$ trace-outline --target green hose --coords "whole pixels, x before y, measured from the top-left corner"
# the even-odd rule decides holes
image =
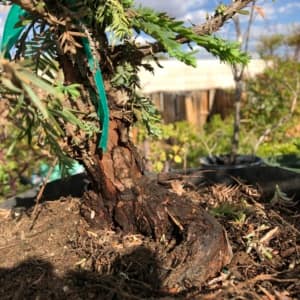
[[[26,12],[26,11],[21,8],[17,5],[12,5],[11,9],[9,11],[5,24],[0,48],[2,54],[4,51],[4,55],[6,59],[11,59],[10,55],[10,51],[16,43],[23,30],[25,26],[16,27],[16,24],[19,22],[20,18],[25,16]]]

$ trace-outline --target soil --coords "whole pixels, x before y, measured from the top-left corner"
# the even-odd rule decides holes
[[[189,199],[192,205],[197,205],[214,215],[225,228],[233,251],[233,258],[230,264],[224,267],[220,273],[208,279],[204,284],[184,290],[168,289],[164,279],[167,273],[173,270],[163,268],[166,255],[175,246],[164,241],[157,243],[140,235],[125,234],[113,231],[96,230],[89,226],[80,214],[81,198],[65,197],[56,201],[46,202],[25,210],[10,210],[4,209],[0,211],[0,299],[188,299],[300,299],[300,205],[296,202],[277,195],[272,201],[267,201],[255,187],[238,182],[228,185],[220,183],[203,186],[194,185],[184,181],[181,177],[165,180],[161,177],[158,181],[173,193]]]

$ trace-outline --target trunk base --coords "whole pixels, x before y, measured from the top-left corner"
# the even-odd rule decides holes
[[[118,199],[109,223],[108,218],[104,205],[100,205],[94,206],[93,211],[97,209],[96,215],[90,212],[84,215],[95,224],[95,220],[99,220],[97,226],[101,222],[101,228],[110,227],[114,223],[114,230],[121,231],[123,236],[128,234],[141,235],[146,239],[152,241],[151,246],[156,253],[158,269],[156,276],[161,283],[160,286],[167,291],[174,291],[178,292],[199,286],[210,277],[214,276],[222,267],[230,262],[232,254],[224,229],[216,220],[205,212],[200,206],[195,204],[189,199],[171,192],[156,182],[144,177],[131,189],[126,190],[118,195]],[[129,268],[136,266],[137,262],[132,262],[124,267]],[[95,204],[96,195],[93,194],[93,202]],[[131,249],[134,253],[141,251]],[[88,192],[90,197],[93,192]]]

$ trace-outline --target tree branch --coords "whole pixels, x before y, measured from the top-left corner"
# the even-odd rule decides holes
[[[217,14],[204,23],[193,27],[193,31],[198,35],[208,35],[213,33],[220,29],[226,21],[233,17],[237,12],[247,6],[247,5],[254,0],[235,0],[232,4],[227,6],[227,7],[222,14]],[[155,53],[162,52],[164,51],[164,47],[158,42],[153,43],[149,44],[138,47],[138,50],[145,56]],[[182,44],[189,42],[189,40],[185,38],[178,36],[176,41]]]
[[[51,13],[46,9],[47,7],[45,2],[44,1],[40,1],[36,3],[34,1],[30,0],[12,0],[12,3],[19,5],[21,7],[29,13],[45,20],[48,24],[53,25],[57,25],[66,26],[67,24],[66,20],[59,20],[55,15]]]
[[[199,25],[195,25],[192,29],[198,35],[208,35],[213,33],[220,29],[224,24],[228,20],[234,16],[238,11],[244,8],[254,0],[236,0],[232,2],[232,4],[228,5],[222,13],[217,13],[212,17],[204,23]],[[12,2],[19,5],[26,10],[32,14],[38,15],[47,21],[49,24],[54,25],[54,24],[63,26],[67,24],[65,24],[55,16],[45,9],[45,6],[40,5],[36,5],[30,0],[12,0]],[[140,59],[151,54],[165,51],[163,45],[158,42],[154,42],[138,47],[137,50],[139,58]],[[189,40],[183,37],[178,35],[176,39],[177,42],[182,44],[190,42]],[[113,55],[118,55],[117,53],[123,50],[122,44],[121,46],[113,48]]]

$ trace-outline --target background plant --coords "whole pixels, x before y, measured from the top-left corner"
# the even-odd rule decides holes
[[[216,114],[210,120],[204,127],[198,127],[191,124],[186,121],[177,122],[170,124],[163,124],[159,126],[162,134],[159,138],[147,136],[143,127],[138,127],[138,139],[140,151],[144,153],[146,148],[146,157],[148,161],[148,170],[159,172],[172,168],[179,169],[199,167],[201,157],[226,154],[231,150],[233,129],[232,124],[233,120],[232,116],[222,119],[220,115]],[[242,125],[240,133],[240,148],[243,154],[251,154],[256,138],[254,131],[249,132]]]
[[[296,166],[299,154],[300,129],[299,124],[300,116],[298,98],[300,94],[300,63],[292,59],[278,58],[270,62],[265,63],[270,65],[259,75],[246,81],[246,98],[242,101],[239,150],[245,154],[256,154],[272,162],[282,160],[281,156],[290,156],[291,164]],[[160,125],[162,135],[160,139],[151,138],[150,143],[150,150],[148,154],[152,168],[156,171],[162,171],[166,165],[176,168],[195,167],[199,166],[199,159],[204,156],[219,155],[229,153],[231,148],[233,130],[232,125],[233,117],[229,116],[223,119],[218,115],[213,115],[203,128],[198,128],[186,122],[178,122],[174,124]],[[149,137],[141,131],[140,142]]]
[[[247,81],[247,102],[244,108],[244,127],[255,134],[257,140],[253,146],[253,151],[265,157],[272,157],[277,155],[290,154],[297,154],[298,150],[297,145],[299,141],[299,132],[297,132],[299,121],[299,106],[298,99],[300,95],[300,66],[299,62],[288,59],[282,59],[278,58],[260,75],[253,79]]]

